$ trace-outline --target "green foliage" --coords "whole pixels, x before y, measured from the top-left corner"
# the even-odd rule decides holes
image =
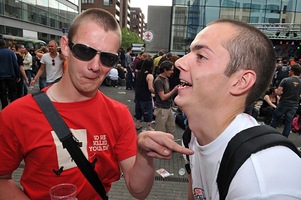
[[[132,46],[130,45],[133,43],[144,43],[144,42],[136,33],[132,32],[128,29],[127,28],[123,28],[121,29],[122,35],[122,40],[121,47],[126,51],[127,48]]]

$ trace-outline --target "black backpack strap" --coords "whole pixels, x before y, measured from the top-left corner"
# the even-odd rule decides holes
[[[217,181],[220,196],[220,200],[224,200],[226,198],[229,188],[231,182],[236,173],[241,166],[252,154],[267,148],[279,145],[288,147],[301,157],[299,151],[291,141],[287,138],[282,135],[275,129],[266,125],[262,125],[249,128],[240,132],[231,139],[226,148],[222,158],[218,174]]]
[[[184,146],[187,148],[189,148],[189,143],[191,139],[191,131],[188,126],[187,126],[184,132],[183,133],[182,137]],[[185,164],[185,168],[188,174],[191,174],[190,164],[189,160],[189,156],[187,155],[186,154],[186,158],[188,162],[188,163]]]
[[[103,200],[107,200],[108,198],[105,190],[103,185],[94,169],[92,165],[87,159],[84,155],[80,148],[80,144],[77,140],[73,135],[68,127],[48,97],[44,92],[39,92],[32,95],[40,107],[55,132],[62,143],[64,148],[66,148],[70,155],[77,165],[80,170],[95,190],[101,196]]]

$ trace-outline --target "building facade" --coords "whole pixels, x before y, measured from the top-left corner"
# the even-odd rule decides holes
[[[79,11],[79,4],[78,0],[13,0],[0,0],[0,34],[17,36],[22,37],[42,40],[46,42],[46,43],[51,40],[55,40],[59,43],[60,38],[68,29],[70,25],[74,18],[78,15]]]
[[[83,11],[89,8],[102,8],[110,12],[116,19],[118,21],[121,28],[126,28],[130,29],[130,0],[81,0],[81,10]]]
[[[221,18],[226,18],[239,20],[253,25],[257,27],[267,34],[269,38],[273,41],[277,55],[280,56],[292,56],[300,58],[301,34],[301,0],[173,0],[173,5],[171,31],[170,51],[182,55],[187,53],[189,46],[196,34],[204,28],[210,21]],[[282,51],[286,48],[285,52]]]
[[[143,38],[143,34],[145,30],[145,25],[146,27],[144,20],[144,14],[142,12],[141,8],[136,8],[132,7],[130,10],[130,31],[137,33],[140,38]]]

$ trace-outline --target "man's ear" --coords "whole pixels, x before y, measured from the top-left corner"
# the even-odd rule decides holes
[[[67,57],[69,56],[69,52],[70,50],[68,44],[68,38],[66,36],[62,36],[60,42],[61,50],[64,56]]]
[[[253,87],[255,83],[256,79],[256,73],[252,70],[240,70],[232,75],[233,77],[233,84],[231,88],[231,94],[237,96],[245,93]]]

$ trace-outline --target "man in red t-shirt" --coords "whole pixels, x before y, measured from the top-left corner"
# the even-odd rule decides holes
[[[120,178],[121,173],[123,173],[127,187],[132,196],[138,199],[145,199],[149,193],[153,184],[155,171],[154,158],[161,158],[166,159],[170,158],[172,151],[188,154],[194,153],[175,143],[172,135],[161,132],[143,132],[137,136],[132,117],[126,106],[105,96],[98,88],[112,67],[116,65],[118,61],[117,52],[121,42],[121,32],[118,24],[113,16],[107,11],[94,8],[81,13],[70,27],[68,35],[61,38],[61,51],[68,60],[68,65],[61,80],[43,90],[50,99],[75,137],[81,144],[81,150],[93,166],[108,193],[112,183]],[[77,188],[77,199],[101,199],[80,171],[60,141],[35,101],[30,94],[20,99],[15,101],[5,108],[0,114],[0,199],[50,199],[49,189],[55,185],[62,183],[73,183]],[[23,192],[12,180],[12,174],[18,167],[23,159],[25,163],[24,171],[20,181],[23,188]]]

